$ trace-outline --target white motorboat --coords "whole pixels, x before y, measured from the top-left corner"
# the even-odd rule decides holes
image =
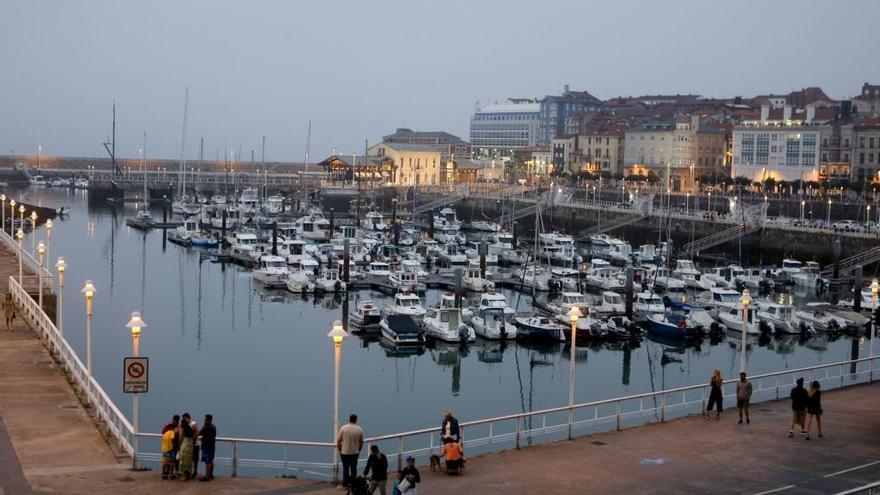
[[[484,307],[477,310],[476,314],[471,318],[471,323],[477,335],[489,339],[515,339],[517,335],[517,330],[516,326],[507,322],[504,308]]]
[[[284,287],[286,286],[289,273],[286,262],[283,257],[270,255],[264,255],[259,258],[259,267],[252,272],[253,278],[267,287]]]
[[[388,229],[388,225],[384,223],[383,216],[381,213],[374,211],[370,211],[365,214],[364,218],[365,228],[374,231],[383,232]]]
[[[746,333],[750,335],[760,335],[761,332],[758,318],[756,308],[749,308],[748,320],[743,320],[742,309],[738,310],[730,308],[720,308],[717,317],[718,321],[726,328],[735,332],[741,332],[745,329]]]
[[[781,304],[767,300],[759,300],[757,303],[758,310],[757,315],[760,321],[762,321],[778,332],[794,334],[800,333],[800,325],[794,321],[794,309],[791,305]]]
[[[732,289],[736,287],[736,277],[745,271],[739,265],[729,265],[725,267],[716,267],[707,272],[702,274],[701,278],[709,280],[717,287]]]
[[[364,271],[366,275],[373,277],[380,278],[389,278],[392,272],[388,263],[379,261],[373,261],[366,267]]]
[[[481,310],[489,308],[500,309],[503,313],[506,320],[517,312],[508,305],[506,298],[502,293],[489,292],[481,294],[479,304],[475,309],[475,313],[479,313]]]
[[[602,291],[622,291],[625,287],[625,281],[617,277],[619,269],[610,265],[608,261],[596,258],[591,260],[591,265],[584,278],[585,285],[595,290]]]
[[[495,283],[483,277],[482,277],[480,268],[470,267],[464,271],[462,278],[462,285],[465,289],[477,292],[482,292],[495,289]]]
[[[330,227],[330,221],[326,218],[320,210],[313,209],[307,215],[297,219],[296,223],[298,236],[304,239],[316,241],[327,239]]]
[[[749,269],[744,269],[742,274],[736,276],[735,278],[738,285],[753,290],[757,290],[766,287],[771,290],[774,286],[774,282],[765,276],[764,270],[751,268]]]
[[[84,178],[77,178],[74,182],[74,188],[77,189],[88,189],[89,185],[89,183],[88,179]]]
[[[628,264],[632,259],[632,248],[630,244],[624,241],[615,238],[609,247],[606,254],[609,259],[620,264]]]
[[[394,302],[390,305],[386,305],[382,310],[383,315],[406,315],[412,317],[418,324],[423,320],[427,310],[422,306],[420,297],[414,293],[406,292],[398,292],[394,298]]]
[[[593,246],[599,248],[608,248],[615,239],[607,234],[595,234],[597,235],[592,235],[588,238]]]
[[[684,282],[687,287],[699,290],[708,290],[714,287],[714,283],[708,279],[703,279],[701,276],[702,274],[694,265],[693,261],[684,259],[676,260],[676,267],[671,274]]]
[[[611,291],[602,291],[599,305],[594,308],[593,313],[596,313],[600,315],[620,315],[625,313],[626,309],[626,304],[623,295],[619,293]]]
[[[365,300],[357,303],[353,311],[350,316],[350,321],[361,330],[377,329],[382,317],[381,312],[377,305],[371,300]]]
[[[389,282],[395,290],[402,292],[408,291],[415,292],[422,292],[426,289],[424,282],[420,282],[419,276],[417,272],[400,269],[392,272],[388,278]]]
[[[36,175],[30,178],[30,185],[33,187],[43,187],[47,186],[47,182],[45,178],[41,175]]]
[[[533,288],[537,291],[549,291],[551,277],[550,273],[541,267],[527,266],[523,268],[516,270],[512,273],[513,277],[512,281],[519,287],[520,283],[523,287]]]
[[[742,294],[735,290],[716,287],[697,296],[697,302],[710,307],[720,312],[732,310],[739,310],[742,306]]]
[[[461,316],[461,309],[454,307],[440,307],[429,310],[424,318],[424,325],[426,334],[434,338],[447,342],[461,342],[459,343],[471,342],[475,340],[475,334],[474,329],[464,323]]]
[[[818,309],[808,307],[794,312],[794,320],[800,328],[801,322],[816,331],[838,331],[846,328],[848,324],[846,319],[827,312],[820,308]]]
[[[655,293],[646,291],[635,294],[635,299],[633,305],[633,314],[641,320],[647,319],[648,316],[652,314],[661,314],[665,312],[665,306],[661,297]]]
[[[514,324],[517,329],[517,336],[522,339],[544,341],[565,341],[565,327],[554,320],[546,317],[538,316],[531,316],[529,317],[514,317]]]
[[[556,232],[539,234],[539,239],[537,252],[537,256],[542,262],[546,260],[551,264],[556,264],[566,266],[576,266],[580,264],[582,260],[581,256],[577,254],[574,245],[574,239],[570,236]]]
[[[547,308],[553,313],[553,317],[560,323],[566,326],[570,324],[570,317],[567,313],[573,308],[578,308],[584,317],[580,318],[577,323],[577,329],[581,331],[589,331],[590,327],[593,322],[589,317],[591,312],[589,303],[585,295],[578,292],[563,292],[556,301],[547,304]]]
[[[820,266],[817,262],[809,261],[801,268],[800,272],[792,274],[791,278],[796,286],[811,288],[816,287],[820,274]]]
[[[288,291],[295,293],[305,294],[306,293],[312,293],[315,291],[315,287],[314,283],[311,279],[310,273],[302,270],[298,270],[294,271],[290,271],[285,284]]]
[[[478,220],[471,222],[471,228],[477,231],[484,232],[501,232],[501,226],[497,223],[489,221]]]
[[[458,244],[454,243],[447,243],[442,246],[443,251],[440,256],[441,263],[446,267],[467,267],[469,264],[469,260],[466,255],[461,250]]]
[[[442,231],[458,231],[461,227],[461,223],[458,219],[454,209],[447,207],[441,210],[434,218],[433,224],[435,230]]]
[[[229,240],[233,254],[251,254],[258,250],[259,242],[256,234],[251,232],[235,232]]]
[[[323,271],[322,276],[315,280],[315,286],[317,290],[327,292],[343,292],[347,290],[347,283],[340,278],[339,270],[334,268],[328,268]]]
[[[654,286],[662,291],[676,293],[684,293],[686,290],[686,286],[685,282],[673,276],[668,267],[660,267],[656,269],[653,279]]]

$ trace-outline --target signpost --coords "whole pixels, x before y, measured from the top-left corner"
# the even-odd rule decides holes
[[[146,357],[126,357],[124,360],[124,379],[123,383],[124,393],[144,393],[148,392],[149,381],[148,380],[148,367],[149,359]]]

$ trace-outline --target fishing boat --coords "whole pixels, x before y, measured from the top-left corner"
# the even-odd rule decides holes
[[[426,334],[431,337],[437,339],[447,342],[452,342],[463,343],[475,341],[475,333],[473,328],[463,322],[461,316],[461,310],[456,307],[441,307],[429,310],[424,318],[424,326]]]
[[[442,231],[458,231],[461,227],[461,223],[458,219],[454,209],[447,207],[441,210],[434,218],[433,225],[435,230]]]
[[[151,229],[155,226],[155,222],[148,210],[139,210],[134,217],[126,217],[125,221],[127,225],[133,228],[146,231]]]
[[[504,308],[498,307],[481,307],[471,319],[471,324],[476,334],[484,338],[491,339],[514,339],[517,335],[517,327],[507,322]]]
[[[382,317],[381,312],[377,305],[371,300],[365,300],[357,303],[354,310],[350,316],[350,321],[360,329],[363,330],[377,329]]]
[[[194,218],[186,218],[183,223],[174,230],[168,233],[168,239],[170,242],[187,246],[192,245],[192,238],[194,234],[199,233],[198,220]]]
[[[725,312],[731,310],[737,310],[741,308],[742,304],[742,294],[735,290],[717,287],[715,287],[704,293],[697,296],[697,302],[720,312]]]
[[[605,291],[601,293],[601,298],[599,304],[593,309],[593,313],[600,315],[619,315],[625,313],[626,309],[626,304],[623,295],[619,293],[611,291]]]
[[[551,274],[542,267],[528,266],[528,265],[521,269],[518,269],[513,272],[513,281],[517,284],[521,284],[525,287],[532,288],[536,291],[548,291],[550,288]]]
[[[757,315],[757,308],[751,307],[748,312],[747,319],[743,318],[742,309],[738,310],[730,308],[719,309],[717,319],[723,326],[729,330],[740,333],[745,330],[748,335],[761,335],[761,330],[760,321]]]
[[[736,287],[736,277],[744,272],[743,268],[738,265],[729,265],[725,267],[716,267],[705,273],[701,277],[710,281],[718,287],[730,289]]]
[[[465,289],[477,292],[482,292],[495,289],[495,283],[483,277],[482,277],[480,268],[470,267],[464,272],[462,279],[462,285]]]
[[[416,346],[423,345],[425,341],[424,331],[411,316],[402,314],[390,314],[384,316],[380,321],[380,325],[382,337],[396,346]]]
[[[574,245],[574,240],[571,236],[556,232],[539,234],[539,240],[537,254],[538,258],[548,260],[550,264],[555,264],[565,266],[576,266],[580,264],[582,260],[581,256],[577,254]]]
[[[792,274],[791,278],[796,286],[801,287],[806,287],[811,288],[816,287],[818,281],[820,277],[820,265],[816,262],[809,261],[801,268],[800,272]]]
[[[801,329],[799,323],[794,321],[794,308],[790,305],[777,303],[766,299],[757,301],[757,306],[758,310],[757,314],[760,321],[764,322],[776,331],[782,333],[787,333],[791,334],[800,333]]]
[[[687,314],[679,312],[666,312],[668,313],[652,314],[648,315],[647,319],[649,331],[660,336],[678,340],[687,340],[702,337],[705,333],[705,328],[696,324]]]
[[[676,267],[672,273],[675,277],[683,281],[687,287],[699,290],[708,290],[715,286],[712,280],[702,278],[702,274],[695,266],[692,260],[680,259],[676,261]]]
[[[329,268],[324,270],[321,277],[315,280],[315,284],[316,290],[326,292],[345,292],[347,289],[347,285],[345,281],[341,280],[339,270],[334,268]]]
[[[290,271],[285,284],[288,291],[300,294],[311,293],[315,293],[315,286],[308,272],[301,270],[297,270],[293,271]]]
[[[517,330],[517,337],[528,340],[551,341],[565,341],[564,333],[565,329],[562,325],[549,318],[540,316],[524,316],[522,317],[515,317],[513,320]]]
[[[501,227],[498,223],[489,221],[480,220],[476,220],[471,222],[471,229],[482,232],[497,232],[501,231]]]
[[[417,272],[400,269],[392,272],[388,278],[389,283],[396,291],[403,292],[409,291],[414,292],[423,292],[427,289],[425,283],[420,281]]]
[[[669,268],[665,267],[660,267],[655,270],[653,281],[655,287],[668,293],[684,293],[687,287],[685,282],[673,276]]]
[[[366,275],[380,279],[389,278],[391,274],[390,266],[388,263],[379,261],[373,261],[366,267],[364,271]]]
[[[641,320],[647,320],[648,316],[654,314],[662,314],[665,310],[665,306],[660,296],[654,293],[645,291],[635,294],[635,299],[633,305],[633,312],[636,317]]]
[[[406,315],[414,319],[417,323],[421,323],[426,313],[426,309],[422,306],[420,297],[414,293],[406,292],[400,292],[395,294],[394,301],[391,305],[386,305],[382,310],[383,315]]]
[[[259,243],[256,233],[250,232],[236,232],[229,240],[233,254],[250,255],[258,251]]]
[[[259,258],[259,267],[252,271],[253,278],[267,287],[278,287],[282,288],[286,286],[289,273],[286,262],[283,257],[271,255],[264,255]]]
[[[508,319],[517,312],[508,305],[506,298],[502,293],[489,292],[481,294],[478,306],[473,309],[474,314],[478,314],[481,311],[488,308],[497,309],[501,310],[505,319]]]
[[[842,330],[849,326],[849,321],[845,318],[834,314],[821,307],[813,307],[809,306],[794,312],[794,319],[799,323],[802,321],[810,325],[816,331],[829,332],[833,332]]]
[[[31,176],[30,182],[29,180],[31,186],[34,187],[44,187],[48,184],[47,183],[46,179],[41,175],[36,175],[32,177]]]
[[[371,211],[366,213],[364,217],[364,221],[366,225],[366,229],[374,231],[383,232],[388,229],[388,225],[384,223],[382,214],[375,211]]]

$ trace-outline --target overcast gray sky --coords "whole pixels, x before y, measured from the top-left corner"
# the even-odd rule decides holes
[[[474,101],[497,102],[509,96],[539,96],[561,92],[564,83],[604,98],[651,93],[693,93],[722,97],[791,90],[817,84],[836,99],[855,95],[865,81],[880,83],[880,28],[880,2],[873,0],[827,1],[808,0],[751,1],[425,0],[142,0],[1,0],[0,5],[0,153],[34,153],[38,144],[50,155],[102,156],[101,141],[109,134],[111,103],[117,101],[119,155],[135,156],[146,129],[148,156],[173,158],[178,156],[185,85],[190,87],[187,156],[197,157],[199,137],[204,136],[211,159],[217,146],[240,147],[247,157],[267,135],[267,160],[302,160],[308,120],[312,120],[312,160],[324,158],[333,146],[344,153],[362,150],[365,138],[373,143],[397,127],[450,131],[466,139]]]

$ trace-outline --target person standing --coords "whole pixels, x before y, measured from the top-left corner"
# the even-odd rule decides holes
[[[204,417],[203,426],[199,433],[201,440],[201,460],[205,465],[205,474],[199,481],[209,481],[214,479],[213,471],[214,467],[214,461],[216,438],[216,427],[213,423],[213,416],[207,413]]]
[[[198,467],[200,456],[200,444],[201,446],[200,434],[197,422],[192,419],[190,423],[193,429],[193,440],[192,473],[189,479],[198,479]]]
[[[720,370],[716,369],[710,381],[710,393],[707,408],[704,414],[705,419],[710,419],[710,413],[713,408],[716,408],[716,419],[720,419],[720,415],[722,411],[722,402],[723,396],[722,391],[723,379]]]
[[[189,413],[184,413],[181,417],[181,421],[178,430],[178,436],[180,439],[179,464],[179,479],[183,480],[187,480],[191,477],[193,462],[194,430],[191,424],[191,418]]]
[[[460,442],[460,432],[459,423],[450,410],[446,410],[443,415],[443,419],[441,427],[441,438],[443,443],[453,442]]]
[[[810,431],[813,418],[815,418],[818,432],[818,437],[823,437],[821,425],[822,408],[821,403],[821,396],[820,383],[817,381],[813,381],[810,386],[808,393],[806,409],[807,409],[808,416],[806,428],[806,435],[805,440],[810,440]]]
[[[792,390],[790,394],[792,411],[793,411],[791,424],[788,433],[789,438],[794,436],[793,430],[796,424],[800,426],[801,430],[801,434],[806,434],[805,425],[805,419],[808,395],[803,386],[804,378],[797,378],[796,385]]]
[[[736,393],[737,399],[737,407],[739,415],[739,424],[743,424],[743,414],[745,414],[746,424],[750,424],[749,411],[750,400],[753,389],[751,382],[747,380],[745,372],[740,372],[740,379],[737,383]]]
[[[388,462],[386,456],[380,452],[377,445],[370,446],[370,454],[364,472],[364,477],[367,478],[369,472],[370,481],[368,493],[372,495],[377,489],[381,495],[386,495]]]
[[[415,466],[415,459],[411,456],[406,457],[406,465],[403,470],[399,473],[397,484],[395,487],[395,492],[405,495],[417,495],[417,484],[421,482],[419,472]],[[401,486],[405,486],[405,490],[400,488]]]
[[[8,331],[14,332],[13,323],[15,316],[15,307],[11,293],[7,292],[4,299],[3,304],[3,308],[6,320],[6,326]]]
[[[337,445],[342,463],[343,473],[343,486],[348,488],[357,475],[357,461],[364,442],[364,434],[362,428],[356,424],[358,419],[357,414],[351,414],[348,423],[340,428],[337,437]]]

